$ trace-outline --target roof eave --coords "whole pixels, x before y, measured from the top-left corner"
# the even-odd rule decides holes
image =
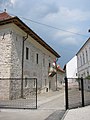
[[[77,55],[85,45],[90,39],[90,36],[88,39],[79,50],[76,54],[76,57]]]
[[[45,40],[43,40],[34,32],[23,22],[17,17],[11,17],[11,18],[3,20],[0,21],[0,25],[6,25],[4,24],[14,23],[15,24],[25,32],[31,36],[33,38],[40,44],[49,51],[53,54],[58,58],[61,56],[54,50],[45,42],[43,41]]]

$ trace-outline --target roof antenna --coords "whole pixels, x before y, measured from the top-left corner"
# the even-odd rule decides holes
[[[6,9],[4,9],[4,12],[6,12]]]

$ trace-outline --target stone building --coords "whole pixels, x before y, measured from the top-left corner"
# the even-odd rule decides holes
[[[61,65],[57,65],[57,90],[60,89],[64,88],[63,87],[64,80],[65,76],[65,71],[59,66]]]
[[[43,91],[55,90],[56,86],[56,80],[55,74],[52,78],[48,76],[49,66],[50,68],[54,60],[60,57],[60,55],[54,50],[45,42],[35,33],[24,23],[17,17],[13,17],[8,14],[5,12],[2,13],[0,13],[0,78],[22,78],[20,79],[27,78],[33,78],[31,77],[37,78],[37,84],[38,90]],[[21,95],[21,89],[22,85],[20,80],[13,80],[7,79],[9,80],[0,80],[0,99],[10,99],[19,98]],[[29,86],[27,82],[23,81],[23,89],[26,88],[30,87]],[[13,90],[12,87],[12,86],[14,86]]]

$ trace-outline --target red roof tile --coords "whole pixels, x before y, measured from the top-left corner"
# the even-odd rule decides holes
[[[65,73],[65,72],[58,64],[57,66],[57,71],[59,71]]]
[[[0,21],[3,20],[11,18],[12,17],[5,12],[1,13],[0,14]]]

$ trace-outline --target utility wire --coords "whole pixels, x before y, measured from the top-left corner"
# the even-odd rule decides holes
[[[46,24],[39,22],[26,18],[19,16],[21,18],[34,23],[45,26],[51,28],[62,31],[67,32],[73,34],[79,35],[80,36],[89,37],[89,36],[79,33],[72,32],[64,29],[59,28]]]
[[[87,37],[89,37],[89,36],[79,33],[72,32],[67,30],[55,27],[47,24],[36,21],[35,21],[31,19],[20,16],[18,16],[18,17],[28,21],[31,22],[35,23],[36,24],[42,25],[47,27],[50,28],[62,31],[70,33],[76,35]],[[16,16],[15,14],[8,13],[11,15]],[[3,12],[1,9],[0,11]]]

